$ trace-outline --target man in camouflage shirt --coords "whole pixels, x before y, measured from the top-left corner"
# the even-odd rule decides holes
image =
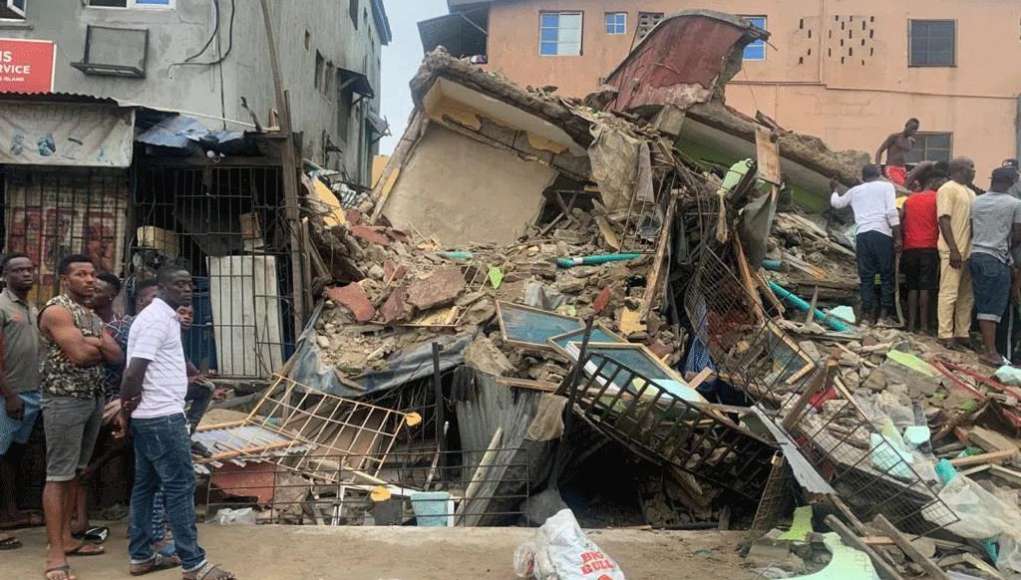
[[[71,533],[71,518],[76,497],[80,490],[79,474],[88,465],[102,421],[104,381],[103,364],[122,364],[123,353],[112,337],[106,333],[101,319],[87,306],[95,291],[95,269],[90,259],[82,255],[69,255],[60,262],[59,271],[63,293],[50,300],[40,313],[39,327],[45,348],[41,368],[42,402],[47,451],[47,478],[43,499],[49,549],[45,572],[48,580],[65,580],[72,577],[66,556],[102,554],[102,547],[74,540]]]

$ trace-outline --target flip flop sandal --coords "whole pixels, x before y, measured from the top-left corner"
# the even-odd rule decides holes
[[[167,557],[157,553],[152,560],[143,564],[133,565],[129,571],[132,576],[139,576],[159,571],[175,568],[181,565],[180,559],[175,556]]]
[[[16,537],[11,536],[0,540],[0,551],[4,551],[17,549],[22,547],[22,542]]]
[[[79,540],[84,540],[96,544],[102,544],[108,539],[110,531],[108,527],[101,526],[99,527],[93,527],[88,529],[83,532],[76,532],[72,533],[72,538]]]
[[[217,565],[207,564],[195,572],[194,580],[236,580],[237,578],[235,574],[224,569]],[[222,574],[219,576],[209,576],[215,573]],[[189,580],[187,576],[183,577]]]
[[[65,563],[65,564],[51,568],[47,568],[44,572],[44,578],[47,580],[68,580],[75,578],[71,573],[71,568],[69,564]],[[53,575],[58,572],[60,576]]]
[[[70,550],[65,551],[65,556],[76,557],[83,557],[96,556],[105,554],[105,549],[95,544],[87,543],[83,543]]]

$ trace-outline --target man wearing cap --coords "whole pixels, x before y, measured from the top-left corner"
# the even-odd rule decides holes
[[[972,252],[968,266],[971,272],[978,320],[982,335],[983,345],[982,362],[998,367],[1005,361],[997,351],[996,344],[997,327],[1007,308],[1012,284],[1012,261],[1011,248],[1021,243],[1021,201],[1007,193],[1018,181],[1018,172],[1010,167],[1000,167],[993,172],[989,191],[972,202],[971,214],[972,230]]]

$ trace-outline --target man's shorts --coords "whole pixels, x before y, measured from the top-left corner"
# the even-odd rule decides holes
[[[885,169],[885,174],[888,179],[895,184],[905,186],[907,175],[907,169],[903,166],[888,165]]]
[[[940,262],[937,248],[921,248],[904,250],[901,257],[900,268],[905,277],[907,290],[938,291],[939,283]]]
[[[977,252],[973,252],[968,263],[971,272],[977,315],[977,319],[999,323],[1007,308],[1012,281],[1012,277],[1010,267],[992,255]]]
[[[18,394],[23,403],[23,414],[21,420],[11,420],[1,408],[0,411],[0,456],[5,455],[12,443],[26,444],[30,437],[37,418],[40,413],[41,396],[38,390]]]
[[[103,401],[101,397],[86,399],[45,395],[42,403],[47,452],[47,481],[62,482],[71,480],[76,476],[76,472],[85,468],[91,458],[102,422]]]

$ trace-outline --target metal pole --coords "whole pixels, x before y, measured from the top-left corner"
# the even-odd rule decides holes
[[[567,398],[566,413],[563,419],[564,425],[564,432],[557,444],[551,476],[553,489],[558,489],[558,483],[566,453],[566,447],[564,443],[573,425],[573,409],[577,396],[577,383],[584,374],[583,368],[586,363],[587,350],[595,317],[590,317],[585,320],[585,328],[580,348],[578,361],[572,369],[566,382],[568,389]]]
[[[439,470],[442,475],[444,466],[445,436],[444,428],[445,418],[445,407],[442,384],[442,379],[440,365],[440,354],[443,349],[442,345],[437,342],[432,342],[433,381],[435,409],[434,413],[437,444],[437,450],[439,457]]]

